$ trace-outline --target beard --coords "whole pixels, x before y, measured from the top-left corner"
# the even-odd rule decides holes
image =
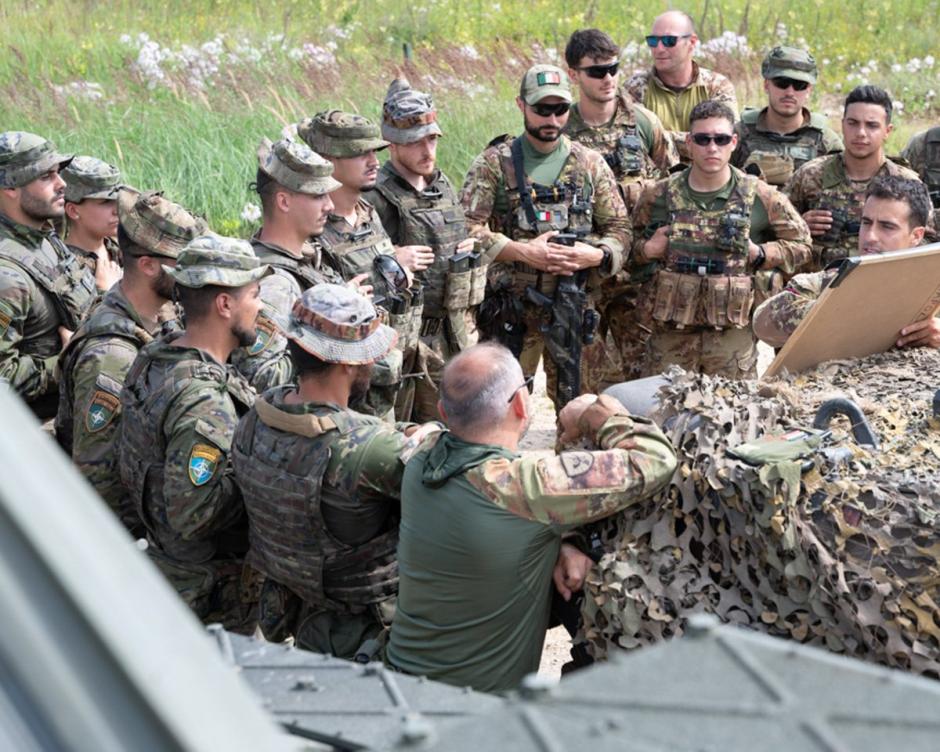
[[[35,221],[42,222],[51,219],[57,219],[64,216],[64,204],[59,208],[54,207],[54,202],[64,196],[64,189],[61,193],[57,193],[54,197],[48,200],[39,199],[23,191],[20,193],[20,207],[22,212],[28,217]]]
[[[239,347],[251,347],[257,341],[257,331],[253,325],[250,329],[241,326],[233,325],[231,329],[231,334],[237,339]]]
[[[175,281],[171,276],[161,269],[161,272],[159,277],[151,281],[151,290],[160,297],[165,300],[172,300],[175,288]]]
[[[373,366],[370,364],[361,366],[357,371],[356,376],[350,388],[350,401],[358,400],[364,397],[367,393],[370,387],[372,370]]]
[[[559,126],[550,126],[546,125],[535,127],[526,119],[525,119],[525,131],[535,139],[542,142],[549,143],[553,142],[559,139],[561,130]]]

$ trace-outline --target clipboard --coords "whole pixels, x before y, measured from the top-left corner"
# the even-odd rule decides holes
[[[903,327],[934,315],[940,310],[940,242],[905,250],[847,258],[842,263],[835,277],[782,348],[761,378],[772,378],[784,370],[797,374],[828,360],[859,358],[893,348]]]

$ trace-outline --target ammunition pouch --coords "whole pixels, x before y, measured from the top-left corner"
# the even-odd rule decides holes
[[[616,147],[612,152],[604,155],[605,160],[616,176],[636,176],[642,173],[643,165],[643,148],[642,143],[634,131],[620,137],[617,142]]]
[[[753,282],[751,276],[731,276],[722,274],[704,275],[683,273],[675,271],[662,270],[657,273],[655,299],[652,314],[654,320],[681,329],[689,326],[702,325],[720,329],[748,327],[754,302]]]

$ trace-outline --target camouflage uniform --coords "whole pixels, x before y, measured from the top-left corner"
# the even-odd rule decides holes
[[[794,332],[836,274],[837,270],[798,274],[790,280],[782,291],[765,301],[754,310],[754,330],[771,334],[772,338],[767,340],[772,346],[779,347]]]
[[[313,242],[305,243],[299,256],[278,245],[262,241],[259,236],[263,229],[250,241],[256,256],[273,271],[260,281],[260,294],[265,307],[258,318],[256,343],[247,348],[240,348],[232,353],[231,363],[259,394],[271,387],[289,383],[293,380],[293,368],[286,347],[286,339],[279,333],[275,322],[278,317],[287,315],[303,291],[319,283],[339,279],[331,270],[322,268],[320,247]],[[319,196],[331,192],[341,185],[332,178],[333,166],[303,144],[282,140],[272,144],[266,139],[258,150],[259,168],[275,182],[291,191]]]
[[[352,659],[365,641],[378,637],[391,621],[398,582],[396,555],[404,435],[382,420],[334,404],[300,401],[295,387],[285,386],[268,391],[239,423],[232,445],[234,473],[243,495],[250,525],[249,562],[266,577],[261,596],[260,625],[267,639],[278,642],[293,636],[298,647]],[[371,363],[394,345],[395,332],[381,323],[371,303],[345,286],[323,284],[304,292],[281,325],[284,333],[301,348],[326,362]]]
[[[475,307],[483,300],[487,266],[478,255],[462,254],[453,261],[459,243],[469,236],[463,209],[449,180],[439,169],[429,180],[421,192],[397,172],[390,159],[382,166],[375,189],[367,194],[395,246],[428,245],[434,250],[435,260],[427,270],[416,272],[415,277],[423,285],[423,304],[420,339],[414,357],[403,365],[404,373],[410,376],[401,392],[396,413],[399,420],[428,421],[437,418],[437,389],[444,363],[453,355],[477,342]],[[430,135],[441,135],[430,96],[413,90],[404,81],[396,80],[390,88],[384,105],[382,131],[383,138],[394,143],[411,143]],[[413,410],[406,409],[413,400]]]
[[[174,334],[143,347],[129,370],[122,395],[123,418],[119,443],[120,474],[147,532],[149,555],[197,616],[206,623],[219,621],[232,630],[251,632],[255,624],[256,576],[244,563],[248,542],[244,508],[228,457],[237,419],[253,405],[254,393],[242,377],[201,350],[176,344],[181,334]],[[217,285],[238,288],[260,278],[268,270],[257,261],[248,243],[207,234],[196,239],[180,252],[176,269],[165,268],[181,286]]]
[[[828,125],[828,119],[819,113],[813,114],[803,108],[803,124],[794,131],[783,134],[768,130],[766,126],[767,107],[760,110],[746,108],[735,127],[738,143],[731,158],[731,165],[744,169],[753,164],[760,169],[762,178],[772,185],[783,186],[801,165],[819,156],[844,150],[842,140]],[[817,67],[814,57],[804,50],[791,47],[779,46],[772,49],[764,59],[761,72],[764,79],[784,78],[814,84],[817,80]]]
[[[860,223],[865,194],[871,180],[858,181],[850,180],[846,175],[843,154],[834,154],[812,160],[797,170],[784,188],[784,192],[801,215],[810,209],[825,209],[833,212],[833,226],[824,236],[813,237],[813,254],[811,270],[820,270],[833,261],[857,254]],[[873,177],[891,175],[914,180],[919,180],[917,173],[887,158]]]
[[[748,378],[756,375],[756,344],[749,325],[755,294],[754,273],[748,262],[749,244],[752,240],[783,256],[782,272],[791,275],[809,260],[810,238],[806,224],[780,192],[758,179],[731,167],[732,178],[718,194],[692,195],[686,170],[644,190],[634,216],[636,239],[634,249],[642,264],[642,248],[654,229],[666,223],[672,227],[665,257],[643,270],[654,275],[644,288],[642,304],[650,309],[654,325],[644,375],[658,374],[674,363],[690,371],[724,375],[730,378]]]
[[[920,177],[927,186],[934,208],[940,207],[940,127],[935,127],[928,130],[915,134],[901,153],[902,158],[906,160],[912,169],[918,173]]]
[[[52,229],[37,229],[19,224],[0,213],[0,375],[27,403],[40,419],[54,417],[57,406],[57,376],[55,368],[62,345],[59,326],[74,331],[88,313],[96,294],[94,278],[85,266],[79,263]],[[57,153],[52,143],[36,135],[22,132],[0,133],[0,188],[16,188],[25,186],[51,169],[66,166],[72,157]]]
[[[665,85],[653,69],[637,71],[624,84],[624,90],[633,100],[642,104],[657,116],[669,133],[683,161],[688,162],[685,139],[689,126],[689,116],[694,106],[709,99],[725,103],[737,117],[738,109],[734,87],[731,81],[721,74],[701,67],[693,61],[692,82],[682,90],[677,91]]]
[[[375,270],[374,261],[378,255],[394,255],[394,248],[374,208],[365,199],[360,199],[356,207],[356,218],[352,225],[336,214],[330,214],[323,234],[318,238],[325,262],[347,281],[360,274],[369,274],[377,302],[388,310],[390,323],[399,335],[398,347],[382,362],[377,364],[371,388],[363,403],[357,403],[356,409],[394,421],[398,392],[402,387],[402,364],[413,359],[420,327],[421,307],[421,293],[418,287],[393,297],[385,281]],[[386,148],[388,143],[380,138],[378,127],[363,117],[333,110],[302,121],[297,132],[316,153],[336,158],[349,158]]]
[[[621,93],[611,122],[601,126],[589,126],[583,121],[577,104],[573,105],[565,131],[571,139],[602,154],[615,175],[629,214],[633,211],[643,185],[666,176],[679,161],[674,145],[656,115]],[[598,359],[590,366],[597,375],[598,390],[609,385],[638,377],[649,334],[649,322],[638,320],[636,303],[640,288],[639,283],[631,283],[628,272],[622,271],[603,285],[599,305],[602,318],[600,328],[603,345],[591,351]]]
[[[78,204],[87,199],[117,200],[119,191],[122,187],[120,172],[113,166],[97,158],[86,156],[77,156],[62,172],[61,176],[66,183],[65,200],[70,203]],[[68,247],[94,274],[97,269],[97,255],[68,242],[68,231],[66,226],[65,239]],[[111,262],[121,264],[121,253],[117,243],[112,237],[106,237],[104,241],[105,249]]]
[[[126,375],[139,350],[158,336],[177,328],[176,309],[169,303],[156,321],[145,321],[134,308],[118,282],[107,294],[77,331],[59,359],[61,379],[56,427],[56,438],[101,497],[133,533],[140,533],[140,519],[121,482],[117,461],[117,445],[120,432],[121,393]],[[146,252],[175,259],[186,243],[206,231],[205,223],[156,193],[140,194],[131,190],[122,190],[119,201],[119,221],[135,247],[133,252],[142,256]]]
[[[608,516],[658,491],[669,481],[675,467],[675,450],[650,420],[630,416],[617,401],[605,395],[583,412],[579,423],[583,435],[595,443],[599,451],[572,451],[553,456],[519,455],[500,446],[464,442],[447,431],[422,443],[407,464],[402,485],[402,517],[399,547],[400,593],[387,654],[388,663],[406,672],[483,691],[502,691],[516,688],[524,675],[537,670],[548,622],[552,571],[560,548],[562,533],[574,526]]]

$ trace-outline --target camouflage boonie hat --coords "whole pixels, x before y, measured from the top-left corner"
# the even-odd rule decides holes
[[[387,147],[388,143],[380,137],[379,127],[364,117],[338,110],[330,110],[305,119],[297,125],[298,135],[306,142],[308,146],[320,155],[338,158],[347,158],[360,156],[370,151],[377,151]]]
[[[520,88],[520,97],[529,105],[533,105],[550,96],[557,96],[570,103],[572,98],[568,77],[559,67],[547,64],[538,64],[529,68],[524,75]]]
[[[268,265],[261,264],[250,243],[244,240],[225,237],[210,233],[198,237],[188,244],[177,257],[176,267],[163,266],[164,271],[171,275],[179,285],[190,288],[199,288],[209,285],[215,285],[234,288],[241,287],[261,278],[271,271]]]
[[[118,213],[120,225],[135,245],[156,255],[177,258],[182,250],[194,239],[208,232],[208,226],[204,219],[195,216],[179,205],[167,200],[158,192],[141,193],[133,189],[124,187],[118,194]],[[128,249],[122,248],[122,252],[134,254]]]
[[[762,78],[767,79],[782,77],[814,84],[816,83],[818,71],[816,61],[810,53],[802,49],[786,46],[778,46],[773,48],[763,60],[761,70]]]
[[[395,79],[389,87],[383,106],[383,121],[381,129],[382,137],[388,141],[398,144],[406,144],[413,143],[429,135],[443,135],[437,121],[437,114],[431,96],[411,88],[409,82],[404,79]]]
[[[76,156],[66,168],[62,171],[61,176],[66,183],[65,200],[71,203],[78,203],[86,199],[94,199],[117,200],[119,190],[122,189],[120,173],[117,168],[102,160],[88,156]]]
[[[288,317],[279,317],[277,323],[285,335],[308,353],[327,362],[350,365],[372,364],[384,357],[395,345],[398,335],[394,329],[382,323],[372,302],[347,286],[322,283],[306,290],[295,302]]]
[[[0,188],[16,188],[26,185],[55,167],[63,170],[72,160],[74,156],[58,153],[54,144],[50,141],[32,133],[16,131],[0,132]]]
[[[267,175],[279,184],[292,191],[314,195],[324,195],[341,187],[341,183],[332,178],[333,165],[310,149],[306,145],[286,140],[280,140],[272,144],[269,139],[264,139],[258,149],[259,168]]]

